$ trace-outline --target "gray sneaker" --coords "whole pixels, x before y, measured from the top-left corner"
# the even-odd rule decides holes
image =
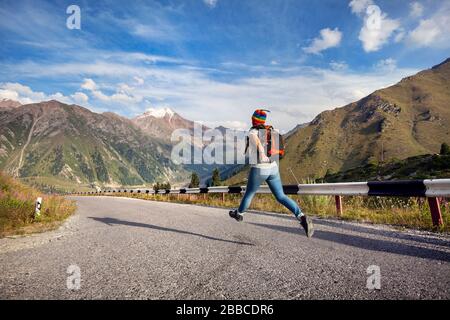
[[[308,238],[311,238],[313,236],[314,232],[314,226],[311,219],[309,218],[304,215],[299,218],[297,218],[300,222],[301,225],[305,231],[306,234]]]

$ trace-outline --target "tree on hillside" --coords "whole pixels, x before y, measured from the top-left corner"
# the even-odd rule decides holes
[[[211,186],[220,186],[221,184],[220,172],[219,171],[216,167],[213,171],[212,176]]]
[[[158,192],[158,190],[162,189],[161,186],[162,185],[158,182],[153,185],[153,190],[156,192],[154,193]]]
[[[158,190],[166,190],[171,189],[171,184],[169,182],[165,183],[163,183],[157,182],[157,183],[153,185],[153,190],[156,192],[158,192]]]
[[[442,155],[450,155],[450,147],[447,143],[443,143],[441,146],[440,153]]]
[[[200,180],[198,174],[194,172],[193,172],[191,176],[191,180],[189,186],[189,188],[198,188],[200,184]]]

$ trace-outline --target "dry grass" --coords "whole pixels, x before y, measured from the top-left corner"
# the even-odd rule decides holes
[[[44,195],[32,188],[24,185],[11,178],[0,171],[0,237],[18,234],[24,234],[45,231],[59,226],[62,221],[72,214],[76,208],[75,203],[60,196]],[[43,198],[40,218],[34,218],[35,205],[35,201],[38,196]]]
[[[450,232],[450,209],[448,203],[441,206],[444,223],[443,227],[437,228],[433,227],[430,213],[427,201],[423,199],[412,198],[378,197],[343,197],[343,215],[338,217],[336,211],[334,197],[330,196],[291,196],[299,205],[305,213],[315,216],[326,218],[337,218],[346,220],[393,225],[393,226],[443,232]],[[148,200],[183,203],[228,208],[237,208],[243,195],[235,194],[226,194],[223,202],[222,194],[162,195],[154,195],[122,193],[115,193],[102,195],[120,196],[136,198]],[[253,200],[250,209],[255,210],[276,212],[289,214],[288,210],[278,203],[276,201],[272,195],[262,194],[257,194]]]

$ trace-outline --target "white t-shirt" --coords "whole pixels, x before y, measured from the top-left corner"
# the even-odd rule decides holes
[[[252,164],[251,165],[252,169],[253,167],[261,169],[271,169],[277,167],[277,162],[272,162]],[[251,146],[250,145],[248,149],[249,151],[249,158],[252,159],[257,159],[257,154],[253,154],[258,152],[256,146]],[[258,139],[259,139],[258,135],[259,131],[258,129],[250,129],[248,134],[249,138],[249,144],[251,145],[252,143],[252,135]],[[259,163],[259,158],[258,161]]]

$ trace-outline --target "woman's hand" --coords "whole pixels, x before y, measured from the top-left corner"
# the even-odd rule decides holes
[[[262,163],[268,163],[270,162],[270,158],[265,155],[266,154],[261,154],[261,158],[260,156],[261,159],[260,159]]]

